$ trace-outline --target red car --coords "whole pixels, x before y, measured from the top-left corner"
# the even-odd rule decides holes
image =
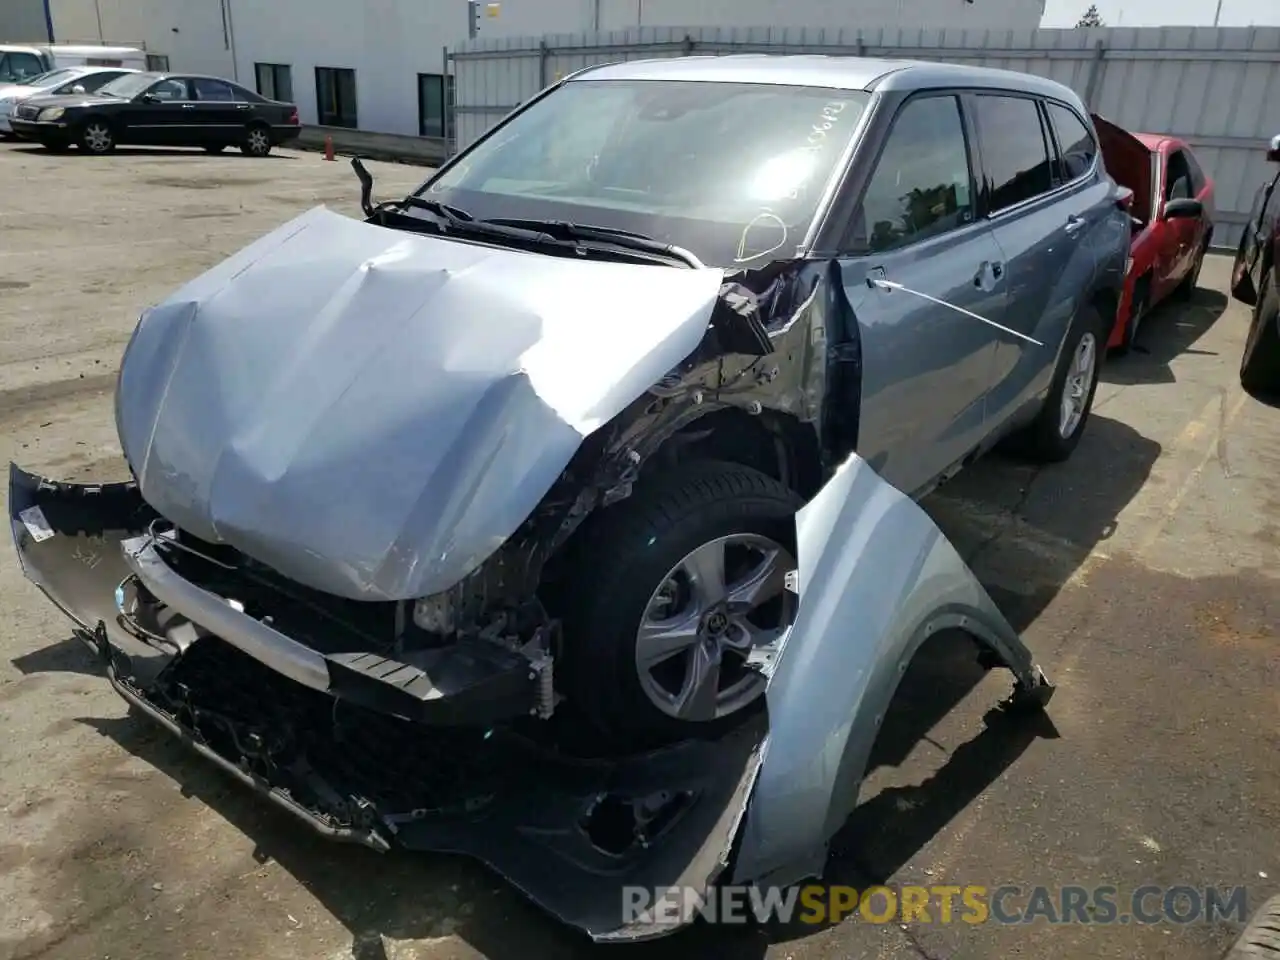
[[[1213,235],[1214,181],[1202,171],[1189,145],[1174,137],[1157,134],[1133,133],[1093,114],[1107,170],[1116,181],[1134,193],[1130,210],[1133,223],[1130,268],[1108,346],[1124,353],[1133,346],[1141,322],[1153,307],[1172,294],[1187,300],[1196,288],[1203,259]]]

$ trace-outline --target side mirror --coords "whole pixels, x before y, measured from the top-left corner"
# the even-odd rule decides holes
[[[1270,139],[1267,155],[1267,159],[1274,162],[1280,162],[1280,135],[1276,135]]]
[[[1203,205],[1201,201],[1191,198],[1179,198],[1171,200],[1165,204],[1162,213],[1162,219],[1167,220],[1182,218],[1194,219],[1203,216]]]
[[[74,94],[82,94],[86,93],[86,88],[80,84],[76,84],[71,88],[70,92]]]
[[[154,94],[150,93],[145,93],[140,97],[141,102],[149,104],[157,104],[161,102],[161,98]]]

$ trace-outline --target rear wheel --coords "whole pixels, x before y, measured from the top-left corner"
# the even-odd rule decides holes
[[[801,501],[790,489],[760,472],[732,463],[703,461],[663,476],[594,518],[571,562],[566,590],[561,687],[569,702],[616,747],[634,748],[721,731],[762,706],[766,680],[758,667],[775,653],[795,611],[795,595],[785,588],[786,575],[795,568],[794,515]]]
[[[269,155],[271,148],[270,131],[264,124],[254,124],[247,128],[240,150],[247,156],[262,157]]]
[[[1280,292],[1277,288],[1275,268],[1269,266],[1262,277],[1257,303],[1254,308],[1240,367],[1240,383],[1248,392],[1269,395],[1280,393]]]
[[[1015,446],[1028,458],[1045,463],[1065,461],[1078,444],[1090,414],[1098,380],[1105,326],[1101,315],[1092,304],[1082,307],[1065,340],[1059,363],[1044,406],[1035,420],[1016,437]]]
[[[113,132],[110,126],[106,121],[99,119],[90,119],[79,129],[78,140],[79,146],[87,152],[100,155],[112,152],[116,145]]]

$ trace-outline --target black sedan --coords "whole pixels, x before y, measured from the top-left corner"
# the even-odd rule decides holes
[[[88,153],[106,154],[118,145],[191,146],[217,152],[234,145],[249,156],[266,156],[274,145],[296,138],[301,128],[295,105],[271,100],[227,80],[208,76],[134,72],[104,85],[93,94],[33,97],[18,104],[10,121],[14,134],[58,151],[76,145]]]

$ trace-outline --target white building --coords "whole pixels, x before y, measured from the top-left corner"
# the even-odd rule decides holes
[[[156,63],[173,69],[227,76],[274,97],[295,101],[304,123],[346,126],[386,133],[440,135],[445,97],[445,49],[468,37],[470,15],[467,0],[48,0],[57,42],[100,40],[144,45]],[[532,36],[645,26],[756,26],[779,24],[825,28],[924,26],[931,28],[1033,29],[1039,26],[1046,0],[505,0],[479,3],[479,36]]]

